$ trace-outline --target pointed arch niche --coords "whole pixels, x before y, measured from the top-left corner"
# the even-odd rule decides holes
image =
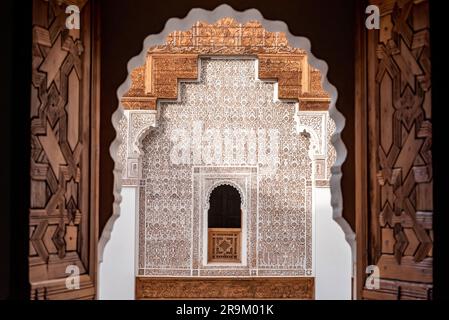
[[[212,11],[193,9],[185,19],[169,19],[163,32],[145,39],[142,53],[128,62],[129,76],[117,91],[121,104],[111,119],[118,134],[110,149],[114,162],[115,194],[114,212],[100,239],[99,297],[104,299],[163,298],[258,298],[347,299],[351,298],[351,277],[354,249],[354,234],[341,215],[340,167],[347,153],[339,136],[345,120],[335,107],[337,91],[326,79],[327,64],[311,55],[309,42],[306,38],[292,36],[283,22],[265,20],[256,9],[238,12],[225,4]],[[240,263],[209,264],[207,257],[207,190],[222,181],[235,186],[242,195],[241,258]],[[235,142],[244,141],[245,157],[228,161],[224,157],[210,163],[195,155],[195,148],[204,142],[204,134],[213,129],[220,133],[245,128],[245,137],[235,134]],[[175,153],[173,133],[180,130],[191,138]],[[254,150],[262,150],[264,145],[273,161],[251,156],[251,141],[257,141]],[[226,146],[225,139],[210,144]],[[182,158],[174,162],[173,154]]]

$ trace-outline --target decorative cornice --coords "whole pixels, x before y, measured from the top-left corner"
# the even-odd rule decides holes
[[[201,22],[195,23],[191,29],[184,31],[174,31],[168,35],[165,44],[153,46],[148,49],[145,64],[134,69],[131,73],[132,84],[129,90],[121,99],[122,105],[126,109],[156,110],[158,99],[178,99],[178,80],[196,80],[198,76],[198,60],[201,55],[208,56],[237,56],[241,55],[257,57],[259,61],[259,78],[263,80],[276,80],[278,84],[278,97],[282,99],[297,100],[301,101],[303,97],[309,101],[317,98],[319,102],[319,110],[328,109],[330,99],[328,94],[322,89],[320,72],[308,66],[307,55],[304,50],[291,47],[288,42],[284,32],[267,32],[258,21],[252,21],[242,24],[231,18],[223,18],[212,24]],[[306,110],[313,110],[314,103]]]

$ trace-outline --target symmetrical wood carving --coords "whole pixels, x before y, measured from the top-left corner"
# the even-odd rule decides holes
[[[369,251],[367,264],[377,265],[380,269],[381,284],[379,290],[364,289],[362,296],[366,298],[421,299],[431,298],[432,278],[432,155],[431,150],[432,138],[429,26],[428,1],[372,1],[385,9],[382,13],[380,31],[368,31],[368,119],[369,137],[370,214],[368,242]]]
[[[136,299],[218,299],[297,299],[314,299],[314,278],[308,277],[265,277],[251,278],[247,277],[243,278],[221,278],[217,277],[211,278],[166,278],[136,277]]]
[[[209,262],[232,262],[241,263],[241,228],[208,228],[208,258]]]
[[[279,85],[278,90],[278,98],[285,99],[299,100],[301,110],[318,111],[328,110],[330,98],[321,85],[321,75],[319,71],[308,66],[306,51],[289,46],[285,34],[281,32],[267,32],[258,21],[251,21],[241,25],[231,18],[224,18],[211,25],[203,22],[197,22],[190,30],[173,32],[167,38],[166,44],[152,47],[148,50],[145,65],[134,69],[131,74],[132,84],[130,89],[122,98],[121,102],[125,109],[156,110],[158,99],[176,99],[178,95],[178,81],[182,79],[189,79],[194,80],[198,78],[198,59],[200,55],[239,56],[250,56],[257,57],[259,61],[259,78],[267,80],[277,80]]]
[[[33,59],[31,115],[31,188],[29,272],[33,299],[58,299],[91,298],[95,297],[95,224],[91,204],[95,198],[91,178],[95,168],[90,151],[91,128],[90,87],[90,5],[84,5],[81,14],[81,30],[69,30],[65,28],[66,15],[65,6],[53,1],[35,0],[33,4]],[[66,269],[70,265],[78,267],[80,276],[80,288],[71,290],[66,287],[67,276],[75,275],[73,269]]]

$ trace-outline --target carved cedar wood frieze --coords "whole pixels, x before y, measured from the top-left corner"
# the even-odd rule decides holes
[[[254,278],[204,278],[200,279],[188,278],[158,278],[136,277],[136,299],[189,299],[193,298],[212,299],[314,299],[315,293],[314,282],[314,278],[310,277],[294,278],[266,277]]]
[[[137,163],[141,166],[141,172],[137,174],[140,193],[139,206],[139,263],[138,274],[148,276],[308,276],[312,275],[312,186],[314,179],[319,187],[328,179],[335,152],[328,140],[335,126],[326,112],[298,112],[298,102],[286,101],[273,101],[274,83],[255,79],[256,63],[255,59],[235,59],[222,57],[218,59],[201,58],[201,69],[199,82],[180,82],[180,102],[160,102],[160,115],[156,125],[152,118],[148,118],[148,125],[153,125],[140,141],[140,156]],[[242,190],[244,202],[242,208],[246,221],[243,226],[242,245],[245,249],[241,265],[210,265],[205,262],[207,247],[204,241],[204,213],[208,204],[204,194],[213,185],[225,180],[234,182]],[[231,129],[237,141],[245,141],[253,128],[268,132],[274,128],[279,131],[279,159],[273,162],[253,159],[244,151],[242,160],[228,159],[224,149],[219,152],[219,162],[195,164],[191,161],[176,163],[172,161],[173,138],[180,129],[197,134],[181,144],[187,155],[194,146],[207,146],[205,134],[210,130],[216,130],[215,140]],[[135,136],[132,127],[135,123],[132,110],[129,115],[131,131],[125,131],[123,135]],[[262,141],[266,135],[262,135],[249,141]],[[313,176],[312,167],[315,163],[317,168]],[[252,151],[251,144],[244,144]],[[303,134],[302,128],[311,135]]]
[[[224,18],[211,25],[203,22],[197,22],[190,30],[173,32],[168,36],[165,44],[152,47],[148,50],[146,60],[144,65],[134,69],[131,73],[132,84],[128,92],[122,97],[121,102],[125,109],[156,110],[158,99],[178,99],[178,80],[196,80],[198,76],[198,60],[200,56],[252,56],[257,57],[259,64],[258,75],[259,79],[275,80],[279,83],[278,92],[279,98],[296,100],[301,102],[301,110],[318,111],[327,111],[331,97],[322,89],[320,72],[308,65],[306,52],[301,49],[290,47],[284,32],[267,32],[258,21],[252,21],[241,24],[231,18]]]

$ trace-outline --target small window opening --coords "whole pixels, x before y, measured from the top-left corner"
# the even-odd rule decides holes
[[[241,229],[242,221],[241,198],[239,193],[236,188],[228,185],[222,185],[215,188],[210,195],[208,217],[208,262],[241,262]]]

